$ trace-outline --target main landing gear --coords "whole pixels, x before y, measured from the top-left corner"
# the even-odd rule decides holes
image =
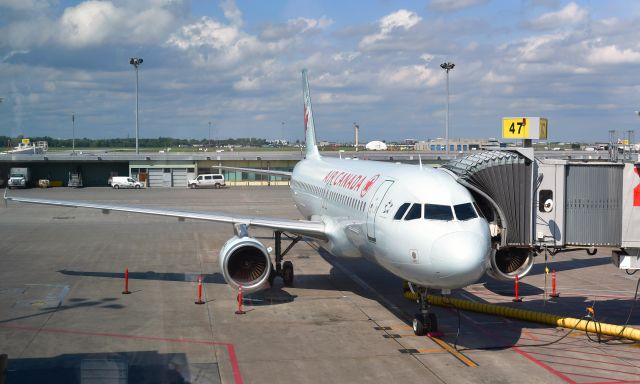
[[[438,328],[436,314],[429,312],[428,293],[428,289],[425,287],[418,287],[412,286],[413,289],[418,296],[418,301],[420,308],[420,312],[415,314],[413,321],[413,330],[416,336],[423,336],[428,333],[433,333],[437,332]]]
[[[269,277],[269,282],[272,287],[276,276],[282,277],[284,285],[289,287],[293,285],[294,276],[293,265],[291,261],[283,261],[283,257],[292,249],[294,245],[303,238],[300,236],[292,237],[280,231],[274,231],[275,245],[275,268],[272,264],[271,274]],[[292,241],[287,248],[282,252],[282,234],[288,239]]]

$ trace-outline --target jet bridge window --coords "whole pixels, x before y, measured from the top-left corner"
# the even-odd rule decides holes
[[[405,203],[401,205],[398,210],[394,216],[394,220],[401,220],[408,208],[411,204],[409,203]]]
[[[459,220],[465,221],[466,220],[472,219],[477,217],[477,215],[471,203],[466,203],[462,204],[454,205],[454,209],[456,217]]]
[[[420,204],[413,204],[406,215],[404,219],[405,220],[411,220],[420,219],[421,217],[422,205]]]
[[[538,204],[539,212],[551,212],[553,208],[553,191],[551,190],[540,190],[539,193]]]
[[[451,206],[445,205],[425,204],[424,208],[425,214],[425,219],[438,220],[442,220],[446,221],[453,220],[453,215],[452,211]]]

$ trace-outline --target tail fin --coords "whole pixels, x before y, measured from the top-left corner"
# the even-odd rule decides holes
[[[306,157],[310,158],[314,157],[318,158],[320,155],[317,146],[311,102],[309,87],[307,77],[307,70],[303,68],[302,73],[303,90],[304,108],[304,122],[305,130],[306,152]]]

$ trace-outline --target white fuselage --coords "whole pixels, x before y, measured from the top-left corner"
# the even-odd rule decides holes
[[[405,280],[431,288],[459,288],[476,282],[485,272],[489,263],[490,237],[487,221],[480,216],[469,191],[455,181],[453,177],[444,171],[428,167],[349,159],[320,158],[302,160],[294,169],[291,186],[297,207],[306,218],[325,222],[329,240],[321,245],[334,255],[342,257],[364,257],[378,264]],[[445,211],[443,215],[432,215],[434,207]],[[473,211],[476,216],[469,217],[469,206]],[[450,217],[447,217],[446,207],[450,207]],[[397,213],[404,203],[406,210]]]

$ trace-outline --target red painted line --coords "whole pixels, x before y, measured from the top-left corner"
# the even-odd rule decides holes
[[[618,381],[602,382],[586,383],[589,384],[611,384],[628,383],[640,383],[640,380],[636,380],[628,381],[624,380],[622,381]]]
[[[510,349],[531,361],[541,367],[553,374],[559,377],[569,384],[577,384],[577,382],[573,380],[563,373],[554,369],[550,366],[528,354],[528,353],[523,351],[516,347],[512,347]]]
[[[629,357],[602,353],[590,352],[586,352],[583,350],[579,350],[567,348],[557,348],[549,346],[546,346],[542,348],[548,349],[564,351],[569,352],[576,352],[589,355],[603,356],[619,358],[619,359],[634,360],[640,360],[640,359],[629,358]]]
[[[618,380],[610,378],[591,375],[575,373],[567,372],[565,373],[569,374],[584,377],[588,377],[598,379],[612,380],[613,381],[601,382],[588,382],[586,383],[582,382],[579,384],[606,384],[627,383],[640,383],[640,381],[636,380]]]
[[[615,299],[620,299],[633,300],[633,296],[606,295],[602,294],[593,294],[587,293],[583,294],[577,293],[571,293],[564,291],[561,292],[561,297],[595,297],[597,303],[599,301],[598,298]],[[492,296],[508,298],[508,297],[512,292],[504,290],[506,291],[496,291],[501,292],[505,294],[501,294],[492,292],[468,292],[471,294],[478,296]],[[544,294],[538,294],[528,295],[524,294],[519,296],[529,298],[544,297]]]
[[[540,340],[536,337],[534,332],[530,332],[526,330],[523,329],[521,330],[522,334],[523,334],[527,336],[532,340],[534,341],[538,341]]]
[[[637,377],[640,373],[636,372],[629,372],[617,370],[602,368],[595,367],[591,366],[586,366],[575,364],[556,362],[558,361],[549,361],[541,360],[539,361],[558,365],[570,366],[580,368],[585,368],[589,370],[599,371],[612,372],[624,374],[633,375]]]
[[[580,358],[572,356],[563,356],[555,354],[550,354],[541,352],[537,352],[531,351],[533,352],[529,352],[529,353],[537,355],[542,355],[559,358],[564,358],[573,360],[577,360],[597,363],[602,364],[610,365],[614,365],[628,367],[634,367],[630,364],[624,364],[604,361],[589,359]]]
[[[222,345],[226,347],[231,365],[234,378],[234,383],[239,384],[243,384],[243,379],[241,375],[234,345],[231,343],[184,339],[165,338],[148,336],[131,335],[127,335],[111,333],[93,332],[72,330],[51,328],[44,328],[28,327],[12,325],[0,325],[0,328],[24,331],[79,335],[88,336],[113,337],[115,338],[139,340],[161,341],[165,342],[180,343],[211,345]]]

